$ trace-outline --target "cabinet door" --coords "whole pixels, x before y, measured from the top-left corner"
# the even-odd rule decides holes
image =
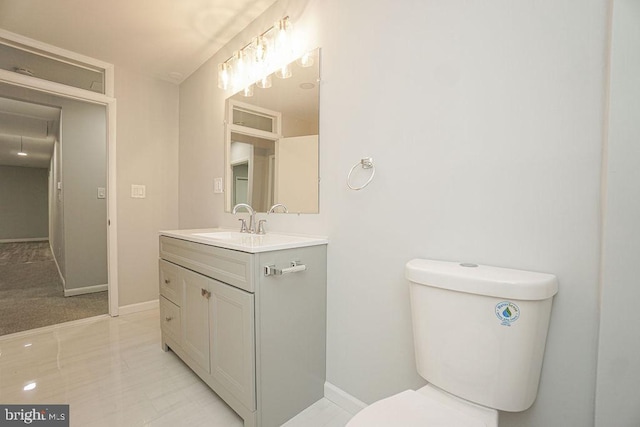
[[[215,280],[211,282],[212,287],[210,320],[211,336],[211,375],[245,405],[249,410],[255,410],[255,348],[254,325],[254,295]]]
[[[209,303],[211,292],[211,280],[199,274],[180,268],[180,278],[183,285],[183,294],[181,311],[182,317],[182,340],[183,350],[206,372],[210,373],[209,354],[210,349],[209,336]]]

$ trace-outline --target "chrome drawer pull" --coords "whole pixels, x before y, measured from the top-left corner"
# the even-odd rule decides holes
[[[169,284],[171,282],[170,279],[166,279],[164,280],[165,284]]]
[[[211,292],[206,290],[207,289],[201,288],[201,295],[206,298],[209,299],[211,295]]]
[[[303,264],[299,261],[292,261],[291,266],[287,268],[279,269],[274,265],[268,265],[264,267],[264,275],[267,276],[276,275],[280,275],[298,272],[305,271],[307,268],[305,264]]]
[[[174,318],[170,316],[166,316],[165,319],[168,323],[170,321]]]

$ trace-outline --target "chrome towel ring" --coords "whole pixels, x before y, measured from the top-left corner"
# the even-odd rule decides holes
[[[347,184],[350,189],[355,190],[360,190],[366,187],[372,180],[375,174],[375,168],[372,157],[362,159],[352,167],[348,174],[347,180]],[[354,171],[359,165],[364,169],[371,169],[371,175],[365,183],[360,186],[355,186],[351,184],[351,178]]]

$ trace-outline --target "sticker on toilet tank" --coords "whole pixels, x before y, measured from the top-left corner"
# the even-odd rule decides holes
[[[520,310],[518,306],[514,303],[509,301],[504,301],[496,304],[495,311],[496,315],[500,320],[502,325],[507,326],[511,326],[511,324],[517,321],[520,316]]]

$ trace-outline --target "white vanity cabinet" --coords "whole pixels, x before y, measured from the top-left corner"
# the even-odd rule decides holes
[[[245,427],[278,427],[324,395],[326,340],[326,244],[256,252],[244,252],[203,243],[160,234],[160,312],[163,349],[173,351],[244,419]],[[288,267],[293,261],[305,264],[307,270],[283,275],[265,275],[265,266]]]

